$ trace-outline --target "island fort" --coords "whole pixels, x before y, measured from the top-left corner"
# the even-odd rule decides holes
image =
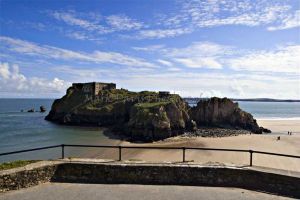
[[[98,95],[100,90],[107,90],[116,89],[116,84],[114,83],[110,83],[94,82],[91,82],[87,83],[74,83],[73,82],[72,87],[83,92],[87,94]]]
[[[44,119],[62,124],[73,125],[92,125],[108,127],[114,132],[119,133],[133,140],[146,141],[150,141],[159,140],[178,135],[183,134],[190,131],[195,132],[199,128],[204,126],[209,127],[223,127],[230,128],[235,130],[239,129],[246,130],[256,133],[263,133],[264,127],[259,127],[256,121],[251,114],[244,111],[238,107],[238,104],[226,98],[218,98],[204,99],[198,102],[196,106],[190,106],[178,94],[171,94],[167,91],[152,92],[148,91],[135,92],[124,89],[116,89],[116,83],[109,83],[91,82],[89,83],[74,83],[67,91],[66,95],[59,99],[55,100],[49,113]],[[86,95],[98,96],[92,101],[86,101]],[[107,98],[113,98],[113,101],[107,101]]]

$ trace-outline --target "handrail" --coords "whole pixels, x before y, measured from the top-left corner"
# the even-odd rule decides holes
[[[1,153],[0,152],[0,156],[14,154],[27,152],[40,150],[54,148],[60,147],[63,145],[54,145],[50,146],[36,148],[28,149],[16,151]]]
[[[253,153],[263,154],[272,155],[278,156],[289,157],[296,158],[300,158],[300,156],[293,155],[287,154],[283,154],[275,153],[267,152],[257,151],[253,151]]]
[[[122,148],[133,149],[168,149],[173,150],[171,149],[180,150],[183,148],[187,149],[186,150],[190,149],[191,150],[207,150],[224,151],[230,151],[245,152],[249,152],[249,150],[239,149],[231,149],[215,148],[211,148],[193,147],[176,147],[158,146],[121,146]],[[108,148],[119,148],[120,146],[110,145],[87,145],[69,144],[64,144],[64,146],[75,147],[83,147]]]
[[[28,149],[16,151],[1,153],[0,152],[0,156],[15,154],[33,151],[35,151],[53,148],[61,147],[61,157],[63,160],[65,152],[64,151],[65,147],[81,147],[102,148],[111,148],[118,149],[119,151],[119,159],[117,160],[121,161],[122,159],[122,149],[153,149],[174,150],[182,150],[182,161],[184,162],[186,161],[185,157],[186,153],[186,150],[195,150],[216,151],[222,151],[239,152],[243,152],[250,153],[250,166],[252,166],[253,156],[254,153],[259,154],[264,154],[278,156],[294,158],[300,158],[300,156],[285,154],[267,152],[251,150],[240,149],[236,149],[214,148],[192,147],[178,147],[156,146],[124,146],[118,145],[120,146],[114,145],[92,145],[72,144],[63,144],[59,145],[56,145],[43,147]]]

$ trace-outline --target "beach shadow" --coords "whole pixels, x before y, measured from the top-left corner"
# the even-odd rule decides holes
[[[129,137],[121,134],[119,133],[115,133],[110,129],[109,128],[104,130],[103,131],[103,135],[109,138],[110,139],[115,140],[126,141],[132,143],[137,143],[135,144],[143,143],[141,144],[145,143],[149,143],[150,142],[137,141],[133,140]]]

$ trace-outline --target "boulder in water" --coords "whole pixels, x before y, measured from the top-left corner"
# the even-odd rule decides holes
[[[40,112],[46,112],[46,108],[44,106],[40,106]]]

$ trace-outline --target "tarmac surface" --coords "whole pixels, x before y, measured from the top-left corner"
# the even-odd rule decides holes
[[[197,200],[201,199],[206,200],[214,200],[218,199],[227,200],[250,200],[257,199],[272,200],[277,199],[281,200],[290,198],[264,193],[235,188],[211,187],[183,186],[159,185],[142,185],[116,184],[112,185],[104,184],[92,184],[58,183],[45,183],[33,187],[4,193],[0,194],[0,200],[68,200],[66,199],[75,200],[131,200],[157,200],[161,199],[168,200]]]

